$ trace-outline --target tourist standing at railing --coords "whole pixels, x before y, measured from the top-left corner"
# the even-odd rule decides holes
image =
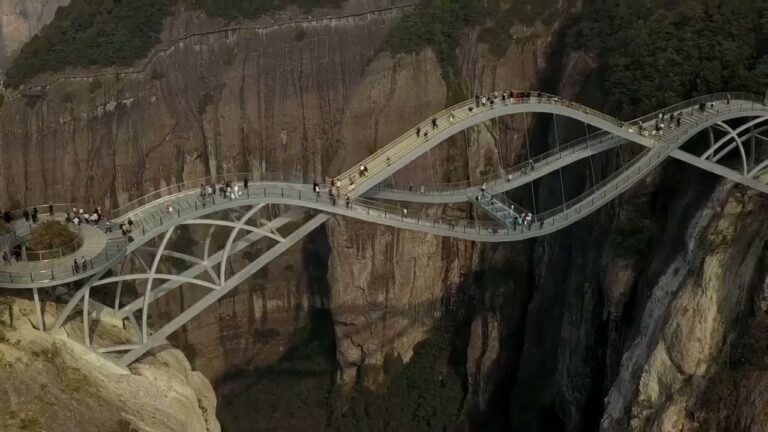
[[[202,183],[200,186],[200,197],[202,198],[206,197],[205,196],[206,190],[205,192],[205,187]]]
[[[85,272],[87,271],[87,261],[85,257],[86,256],[83,256],[81,257],[82,271]]]
[[[4,250],[2,253],[2,257],[3,261],[6,265],[11,265],[12,263],[7,251]]]
[[[243,187],[246,192],[248,191],[248,184],[249,182],[247,177],[246,176],[243,180]]]
[[[475,108],[479,108],[480,102],[480,98],[479,94],[475,94]],[[768,98],[768,90],[766,93],[766,97]]]
[[[25,208],[23,212],[24,213],[22,213],[26,223],[29,223],[30,221],[30,212]]]
[[[6,209],[3,213],[3,220],[6,222],[4,223],[10,224],[12,220],[11,213],[7,210]]]
[[[36,224],[38,220],[39,216],[39,212],[36,206],[32,208],[32,222]]]
[[[451,112],[453,111],[449,112],[449,117],[448,115],[449,121],[450,122],[452,123],[455,119],[455,116],[453,112]]]
[[[48,207],[49,211],[49,215],[52,219],[54,216],[54,205],[51,203],[50,202]]]
[[[484,193],[486,189],[486,182],[483,182],[480,189],[481,189],[481,193]]]
[[[74,259],[73,264],[73,273],[75,274],[80,273],[80,266],[78,261],[75,257]]]
[[[416,137],[420,137],[420,133],[421,129],[420,126],[417,126],[416,129]]]
[[[438,128],[438,126],[437,120],[434,116],[431,121],[433,131],[434,130]]]

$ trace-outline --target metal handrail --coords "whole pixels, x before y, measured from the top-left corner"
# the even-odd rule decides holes
[[[25,252],[26,256],[26,261],[44,262],[62,258],[66,255],[73,253],[81,248],[84,242],[84,238],[79,227],[69,226],[70,231],[76,233],[76,238],[67,244],[59,247],[41,251],[31,250],[27,247]],[[27,242],[32,233],[22,239],[23,242]],[[37,256],[37,259],[32,259],[31,256]]]
[[[521,93],[527,93],[529,97],[508,99],[504,104],[526,104],[534,102],[545,104],[555,104],[586,113],[602,120],[607,121],[619,127],[629,127],[629,124],[597,111],[579,104],[571,102],[557,96],[539,92],[517,92]],[[371,163],[385,155],[395,155],[407,153],[406,151],[392,152],[394,148],[405,142],[415,134],[416,128],[424,125],[426,123],[420,123],[368,157],[358,164],[335,178],[342,182],[354,177],[359,166],[364,165],[371,168]],[[471,99],[457,104],[444,110],[431,117],[435,119],[440,119],[443,126],[439,126],[438,130],[446,128],[445,117],[451,114],[463,113],[465,108],[475,105],[475,100]],[[473,110],[469,115],[459,114],[465,118],[476,116],[481,113],[493,109],[490,104]],[[402,150],[409,150],[427,142],[426,138],[411,141],[410,145]],[[450,120],[446,124],[451,125]]]
[[[714,94],[697,97],[681,102],[636,119],[624,122],[582,105],[567,101],[552,95],[544,94],[539,98],[534,96],[523,100],[519,99],[510,103],[527,103],[534,100],[539,103],[554,103],[584,112],[615,124],[620,127],[631,129],[640,122],[646,124],[655,120],[660,113],[668,114],[691,108],[703,102],[723,102],[729,95],[732,102],[747,101],[763,104],[762,96],[744,92],[722,92]],[[505,176],[518,174],[531,164],[548,159],[567,150],[575,151],[575,147],[584,146],[584,140],[588,148],[591,141],[595,139],[603,140],[608,136],[614,136],[609,132],[603,131],[574,140],[558,148],[550,150],[544,153],[502,172],[481,177],[475,180],[465,180],[458,182],[436,184],[424,189],[430,193],[445,194],[446,189],[461,189]],[[359,165],[366,165],[407,139],[415,133],[416,126],[391,143],[373,154],[361,163],[336,178],[344,179],[354,174]],[[460,103],[439,113],[433,118],[440,118],[449,113],[468,106],[474,105],[474,99]],[[387,189],[386,185],[378,184],[377,189],[397,192],[406,190],[400,185],[395,184],[391,189]],[[468,118],[492,108],[484,107],[473,112]],[[428,140],[417,140],[417,147]],[[611,138],[624,140],[619,137]],[[425,125],[423,121],[419,126]]]
[[[247,178],[251,181],[261,181],[257,179],[265,175],[262,173],[239,172],[213,175],[198,178],[177,183],[149,193],[131,201],[111,211],[111,219],[120,219],[129,213],[158,199],[169,196],[189,190],[193,187],[206,186],[210,184],[217,185],[225,181],[230,181]],[[270,178],[284,177],[282,175],[270,176]]]

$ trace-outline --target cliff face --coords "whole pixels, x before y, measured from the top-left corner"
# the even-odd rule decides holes
[[[29,101],[10,99],[2,113],[2,198],[13,203],[47,201],[84,201],[109,207],[107,199],[116,205],[166,185],[211,174],[250,171],[252,179],[281,179],[307,183],[334,173],[341,153],[370,148],[363,141],[344,142],[341,129],[365,70],[390,26],[403,11],[396,8],[336,18],[320,18],[300,24],[250,23],[237,30],[204,33],[225,23],[194,13],[182,13],[169,24],[162,45],[148,67],[136,66],[142,72],[121,74],[104,73],[94,78],[64,79],[48,87],[47,96],[30,109]],[[195,346],[199,367],[214,379],[227,369],[267,364],[277,358],[293,330],[305,323],[303,316],[309,302],[301,255],[304,245],[298,245],[270,267],[268,275],[238,289],[192,322],[185,333],[187,342]],[[161,312],[177,310],[181,299],[171,296],[159,305]],[[349,122],[343,129],[347,135],[365,135]],[[365,107],[378,101],[358,98],[354,102]],[[179,36],[203,33],[178,41]],[[255,333],[273,335],[266,340]]]
[[[210,384],[199,372],[193,372],[180,350],[169,349],[156,356],[132,365],[130,372],[124,371],[67,337],[68,332],[73,338],[83,334],[74,322],[56,334],[38,331],[30,324],[35,316],[33,302],[18,300],[9,306],[4,302],[0,311],[0,400],[0,429],[7,431],[49,430],[170,432],[174,431],[219,432],[220,427],[216,417],[216,397]],[[102,322],[97,325],[102,328],[101,334],[124,340],[131,338],[123,330]],[[50,326],[56,317],[53,305],[49,304],[45,317]]]
[[[68,4],[70,0],[7,0],[0,3],[0,73],[4,70],[13,54],[45,25],[51,21],[57,8]]]
[[[0,198],[13,204],[54,201],[83,201],[109,208],[166,185],[211,174],[248,171],[255,178],[310,182],[331,176],[391,140],[418,120],[446,106],[448,94],[436,56],[430,51],[395,57],[377,51],[390,27],[405,11],[389,2],[348,2],[342,11],[316,11],[316,18],[300,23],[268,22],[229,24],[240,29],[217,31],[226,23],[191,12],[180,13],[167,23],[162,45],[130,73],[94,72],[72,73],[81,77],[57,79],[42,100],[9,99],[0,114]],[[431,326],[439,312],[443,297],[474,267],[477,245],[336,219],[325,228],[331,248],[328,298],[311,298],[300,244],[270,266],[266,275],[243,285],[190,323],[177,339],[194,353],[196,365],[214,380],[231,370],[268,364],[279,358],[292,333],[307,323],[305,313],[310,304],[329,304],[335,321],[342,382],[350,383],[359,365],[380,365],[387,351],[408,358],[411,348]],[[395,179],[419,184],[441,180],[445,172],[476,176],[526,157],[521,118],[481,126],[415,162]],[[532,86],[543,67],[553,28],[538,27],[530,32],[534,42],[511,47],[501,60],[478,48],[477,34],[468,34],[458,50],[468,92]],[[158,304],[156,317],[170,317],[185,300],[172,294]],[[438,210],[455,215],[464,214],[467,207],[457,206]]]

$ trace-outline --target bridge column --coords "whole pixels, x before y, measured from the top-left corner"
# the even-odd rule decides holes
[[[38,288],[34,287],[33,290],[33,294],[35,306],[37,321],[37,328],[40,332],[45,330],[45,324],[42,313],[41,307],[41,303],[39,295]]]

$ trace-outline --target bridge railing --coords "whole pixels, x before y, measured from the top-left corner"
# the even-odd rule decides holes
[[[603,143],[623,139],[603,131],[580,138],[555,148],[500,172],[487,175],[472,180],[424,185],[426,193],[441,195],[454,194],[459,190],[485,182],[500,183],[505,178],[511,180],[525,173],[528,168],[550,163],[568,155],[589,148],[590,144],[599,145]],[[750,101],[757,106],[764,103],[763,97],[755,94],[743,92],[723,92],[698,97],[687,100],[636,119],[624,122],[585,106],[564,100],[555,96],[544,94],[539,98],[533,96],[527,99],[519,99],[506,103],[525,103],[529,101],[534,101],[540,103],[553,103],[584,112],[632,131],[639,132],[636,128],[639,123],[646,125],[656,120],[661,113],[666,115],[688,109],[695,108],[698,104],[715,102],[721,105],[729,98],[733,101]],[[417,128],[413,128],[391,143],[367,158],[362,164],[367,164],[376,159],[387,150],[412,136]],[[386,183],[373,186],[379,191],[403,192],[410,191],[410,184]],[[469,100],[445,110],[437,115],[442,117],[446,113],[455,112],[459,109],[474,105],[474,101]],[[355,167],[338,177],[344,178],[355,173]],[[480,109],[475,113],[492,108],[488,106]],[[427,140],[420,140],[415,143],[420,144]],[[412,144],[407,150],[416,146]],[[445,120],[440,118],[443,125]],[[466,118],[471,116],[462,116]]]
[[[43,262],[62,258],[67,255],[74,253],[82,247],[84,240],[80,227],[72,224],[67,227],[76,235],[74,239],[68,243],[59,247],[46,250],[30,250],[28,244],[25,251],[26,257],[26,261],[35,262]],[[23,242],[28,242],[31,237],[31,234],[22,239]]]
[[[265,177],[272,179],[280,179],[284,177],[284,173],[264,173],[236,172],[203,177],[185,181],[161,188],[131,201],[111,212],[111,219],[119,219],[134,211],[162,198],[185,192],[195,188],[199,189],[200,185],[206,186],[213,183],[216,187],[225,182],[239,182],[246,178],[250,181],[260,181],[259,179]],[[214,193],[218,193],[217,189]]]
[[[119,258],[123,256],[126,250],[127,239],[123,238],[116,238],[108,240],[104,248],[99,254],[85,261],[85,270],[80,266],[80,271],[76,271],[73,264],[76,257],[72,257],[73,261],[68,265],[64,264],[48,270],[23,272],[13,271],[4,271],[0,270],[0,283],[25,285],[26,284],[50,282],[60,280],[66,280],[78,275],[84,277],[95,273],[106,265],[113,263]]]
[[[624,140],[623,138],[604,132],[600,132],[574,140],[568,143],[549,150],[532,158],[497,173],[485,175],[473,180],[466,180],[444,183],[434,183],[430,185],[423,185],[426,193],[436,195],[452,195],[471,187],[477,187],[484,182],[493,185],[500,184],[520,178],[537,169],[543,168],[578,152],[592,148],[600,148],[608,144]],[[373,190],[404,193],[409,192],[419,192],[421,185],[410,190],[411,184],[386,182],[375,186]]]
[[[717,107],[722,111],[699,114],[696,121],[657,138],[657,145],[647,149],[627,164],[579,196],[559,207],[534,216],[534,223],[523,227],[509,226],[503,222],[463,220],[441,216],[433,216],[431,212],[406,212],[400,207],[372,200],[357,198],[351,200],[319,194],[293,186],[255,186],[244,190],[245,198],[259,202],[257,198],[264,198],[269,201],[291,205],[299,201],[321,210],[336,206],[335,213],[345,214],[355,212],[423,227],[432,227],[435,233],[455,231],[477,234],[503,235],[507,238],[525,235],[530,236],[532,232],[551,229],[602,204],[609,198],[632,184],[632,178],[643,175],[676,148],[678,137],[722,114],[724,108],[731,112],[750,111],[756,108],[750,103],[735,103],[725,108]],[[160,196],[167,199],[154,199],[143,208],[137,223],[142,229],[159,230],[176,223],[183,216],[193,217],[211,211],[211,207],[199,208],[208,205],[218,206],[214,201],[206,205],[207,198],[200,199],[199,190],[200,180],[195,180],[189,189],[184,190],[185,182],[161,192]],[[0,272],[0,283],[24,284],[68,279],[75,275],[76,269],[63,266],[48,271],[36,272]],[[125,253],[129,238],[110,239],[106,247],[95,257],[87,261],[87,270],[81,272],[81,276],[91,274],[103,266],[114,262]],[[233,206],[230,201],[220,199],[218,205],[221,209]],[[168,203],[173,203],[172,211],[169,215],[163,210]],[[755,97],[754,104],[762,103]],[[219,176],[219,181],[226,176]]]
[[[414,139],[416,128],[424,126],[425,131],[430,130],[429,121],[426,124],[422,123],[406,132],[353,167],[336,177],[340,182],[352,181],[349,179],[356,179],[359,167],[364,165],[375,173],[382,169],[381,163],[383,157],[388,156],[395,160],[409,152],[414,148],[428,141],[426,138],[420,139]],[[623,128],[630,128],[629,124],[600,112],[579,104],[571,102],[556,96],[538,92],[518,92],[525,93],[525,97],[508,99],[504,102],[498,102],[499,105],[537,103],[559,105],[582,112]],[[453,115],[460,120],[475,116],[481,113],[494,109],[490,104],[475,108],[476,102],[472,100],[468,100],[448,108],[433,116],[438,122],[437,131],[449,127],[452,122],[448,119],[448,115]],[[470,106],[474,109],[469,111]]]

